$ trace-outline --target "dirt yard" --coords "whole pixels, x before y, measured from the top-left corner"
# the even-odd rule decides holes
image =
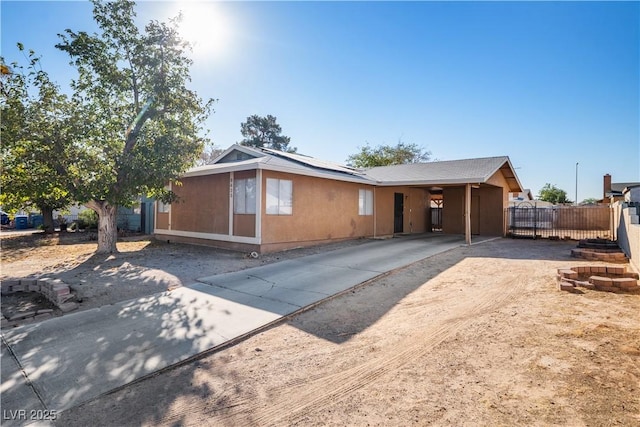
[[[2,245],[0,280],[11,278],[15,279],[48,277],[60,279],[70,286],[81,311],[164,291],[196,282],[198,278],[240,270],[335,248],[363,244],[366,240],[345,241],[323,247],[298,249],[280,253],[264,255],[255,260],[247,254],[194,245],[170,244],[152,239],[147,236],[132,236],[119,241],[117,245],[119,253],[114,255],[94,255],[97,244],[91,233],[68,233],[46,235],[42,233],[14,235],[5,232],[0,235]],[[42,308],[52,308],[35,295],[21,294],[22,302],[12,296],[3,298],[3,311],[31,310],[38,305]],[[57,309],[54,315],[63,315]]]
[[[636,426],[640,424],[640,295],[610,293],[586,290],[577,295],[556,290],[556,268],[598,264],[568,257],[575,243],[501,239],[468,247],[460,247],[396,271],[331,300],[237,344],[178,367],[170,369],[61,413],[57,426],[200,425],[488,425]],[[219,270],[301,254],[292,252],[255,260],[221,251],[212,258],[195,260],[194,252],[209,250],[147,242],[124,242],[114,265],[71,247],[45,256],[52,247],[41,247],[19,259],[15,249],[3,250],[3,274],[23,268],[38,254],[49,271],[83,280],[105,279],[105,286],[172,286],[170,279],[154,284],[165,273],[184,285],[187,277],[178,276],[171,261],[192,263],[191,278],[202,276],[196,267]],[[154,253],[153,260],[139,253]],[[148,273],[145,280],[135,278]]]

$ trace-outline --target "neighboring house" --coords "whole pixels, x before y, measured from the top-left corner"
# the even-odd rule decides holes
[[[624,202],[640,203],[640,183],[633,185],[628,185],[623,191]]]
[[[118,206],[117,215],[117,226],[119,230],[123,230],[135,232],[140,232],[146,234],[152,234],[154,225],[154,211],[155,199],[150,199],[145,196],[141,196],[138,200],[135,201],[131,207]],[[66,217],[68,223],[75,221],[82,212],[90,209],[83,205],[74,205],[64,211],[54,211],[54,222],[57,222],[57,218],[60,216]]]
[[[453,234],[464,234],[470,243],[471,234],[500,236],[505,234],[503,211],[508,206],[509,192],[521,192],[522,188],[508,157],[498,157],[378,167],[363,171],[297,154],[233,145],[218,157],[213,164],[191,169],[180,178],[181,184],[171,187],[180,199],[172,205],[156,203],[155,235],[158,239],[212,245],[247,251],[268,252],[338,240],[366,237],[387,237],[402,233],[423,233],[431,230],[431,200],[442,200],[442,232]]]
[[[509,193],[509,201],[512,202],[532,201],[534,198],[532,194],[530,189],[524,189],[523,191],[519,192],[515,192]]]
[[[612,178],[610,174],[606,174],[603,178],[603,203],[613,203],[617,201],[625,201],[625,189],[629,189],[630,192],[632,188],[640,187],[640,182],[635,182],[613,183]]]
[[[131,207],[127,207],[119,206],[117,214],[117,226],[120,230],[124,230],[144,233],[145,234],[153,234],[154,218],[154,205],[155,199],[150,199],[145,196],[141,196]]]

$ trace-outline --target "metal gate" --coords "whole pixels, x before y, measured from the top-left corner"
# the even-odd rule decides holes
[[[511,237],[565,239],[574,239],[601,238],[612,239],[612,215],[611,208],[606,205],[584,206],[539,206],[534,202],[523,202],[505,209],[505,222],[507,226],[507,235]]]
[[[431,231],[442,231],[442,207],[433,207],[430,209],[431,213]]]

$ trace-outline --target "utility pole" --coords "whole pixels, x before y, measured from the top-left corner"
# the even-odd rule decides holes
[[[576,172],[575,183],[575,204],[577,207],[578,203],[578,167],[579,163],[577,161],[575,167],[576,169],[575,174]]]

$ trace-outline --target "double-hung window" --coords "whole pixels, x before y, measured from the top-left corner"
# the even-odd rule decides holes
[[[234,180],[234,214],[256,214],[256,178],[247,178],[245,179],[238,179]]]
[[[359,215],[373,215],[373,194],[372,190],[360,189],[359,192]]]
[[[267,178],[266,183],[266,214],[275,215],[292,215],[292,181],[287,180]]]

